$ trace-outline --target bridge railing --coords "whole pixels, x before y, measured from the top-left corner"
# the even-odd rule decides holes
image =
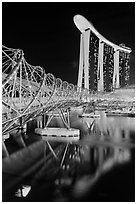
[[[25,60],[23,51],[19,49],[14,49],[3,46],[2,49],[2,61],[3,69],[2,76],[3,80],[2,93],[2,108],[3,118],[2,122],[3,134],[4,134],[15,129],[36,117],[39,115],[63,108],[68,108],[69,106],[76,105],[83,100],[87,93],[85,90],[79,91],[77,87],[72,84],[55,77],[52,73],[45,74],[45,69],[39,66],[35,66],[31,65]]]

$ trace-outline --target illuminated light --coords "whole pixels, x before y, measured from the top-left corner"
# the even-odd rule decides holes
[[[63,165],[62,167],[63,171],[65,169],[65,165]]]
[[[66,167],[68,171],[70,167],[70,166],[68,164]]]
[[[60,182],[59,179],[56,179],[55,182],[56,185],[59,185]]]
[[[19,188],[15,194],[16,197],[26,197],[31,189],[31,186],[21,186],[23,187]]]

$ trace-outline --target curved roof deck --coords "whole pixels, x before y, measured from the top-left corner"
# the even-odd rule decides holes
[[[103,42],[111,46],[116,50],[118,50],[130,53],[132,50],[130,48],[126,47],[122,46],[124,47],[115,44],[111,42],[101,35],[95,28],[86,18],[81,15],[75,15],[73,19],[76,26],[80,31],[81,33],[85,32],[88,28],[89,29]]]

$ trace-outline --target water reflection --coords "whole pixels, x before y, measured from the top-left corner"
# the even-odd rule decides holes
[[[84,118],[83,121],[87,123],[89,130],[88,134],[92,135],[92,137],[92,138],[102,140],[102,141],[109,140],[112,142],[120,142],[124,141],[129,142],[134,142],[135,140],[134,133],[135,135],[135,120],[134,118],[126,117],[106,117],[106,116],[104,112],[98,112],[99,115],[100,113],[100,118],[98,119]],[[95,136],[94,138],[93,136],[94,134]]]
[[[92,189],[102,176],[116,168],[123,165],[130,163],[132,159],[132,148],[134,151],[135,129],[135,123],[133,118],[108,118],[102,114],[100,119],[88,120],[88,132],[84,135],[80,141],[72,143],[57,143],[49,142],[45,142],[44,155],[45,158],[42,166],[33,176],[29,182],[31,189],[27,196],[25,201],[74,201],[81,200]],[[55,144],[56,148],[53,148]]]
[[[100,145],[98,146],[90,144],[91,145],[83,145],[67,143],[68,144],[61,144],[59,149],[55,152],[57,159],[53,156],[49,159],[46,160],[45,164],[41,170],[36,174],[32,181],[31,186],[30,197],[28,197],[32,202],[34,198],[36,193],[40,196],[43,196],[43,191],[45,189],[47,192],[44,196],[44,200],[59,201],[69,201],[74,199],[81,199],[94,185],[103,174],[109,171],[113,168],[119,164],[123,164],[130,161],[131,157],[131,153],[129,148],[124,147],[110,146],[104,146]],[[41,187],[44,186],[44,189]]]
[[[129,149],[127,149],[116,147],[101,147],[103,146],[93,147],[85,145],[77,147],[78,150],[72,154],[72,161],[70,161],[66,154],[66,160],[64,164],[64,171],[65,178],[63,175],[60,179],[60,182],[58,182],[58,185],[69,185],[74,184],[72,188],[72,190],[73,196],[78,197],[78,198],[84,195],[94,184],[99,178],[103,173],[105,173],[119,163],[124,163],[129,161],[130,159],[130,153]],[[75,171],[75,178],[74,178],[70,176],[69,177],[72,166],[73,166],[73,171]],[[75,147],[71,145],[70,146],[71,149],[75,149],[76,145]],[[75,170],[74,169],[74,164],[75,166]]]

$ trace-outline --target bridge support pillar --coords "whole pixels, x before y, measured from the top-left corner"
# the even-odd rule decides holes
[[[119,50],[114,50],[114,66],[113,81],[113,87],[115,88],[119,88]]]
[[[104,46],[104,41],[103,43],[100,39],[99,41],[99,45],[98,60],[98,73],[97,71],[98,75],[98,91],[104,91],[104,87],[103,72],[103,60]]]
[[[82,84],[83,76],[84,74],[84,88],[88,89],[89,91],[89,51],[90,35],[90,30],[87,30],[81,34],[80,45],[80,55],[79,66],[78,83],[78,87],[81,88],[82,88]]]

